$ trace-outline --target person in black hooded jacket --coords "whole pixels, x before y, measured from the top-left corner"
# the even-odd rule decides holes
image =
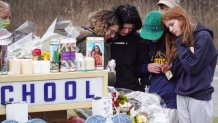
[[[128,5],[121,5],[116,8],[115,9],[115,13],[121,25],[120,30],[115,40],[108,40],[111,45],[111,58],[115,60],[116,62],[116,80],[115,87],[118,88],[123,88],[130,89],[136,91],[146,91],[144,90],[145,86],[145,83],[140,83],[138,78],[140,77],[137,72],[137,68],[138,64],[145,62],[146,56],[147,51],[146,44],[137,32],[142,26],[142,24],[141,19],[137,10],[135,6],[133,6],[126,4]]]
[[[185,10],[180,7],[176,7],[166,11],[163,16],[162,20],[164,24],[171,33],[177,37],[176,43],[176,47],[178,56],[178,58],[173,60],[171,70],[173,74],[175,80],[176,78],[176,88],[175,90],[177,94],[177,106],[178,118],[180,123],[212,123],[213,117],[212,104],[211,99],[214,89],[211,84],[213,80],[216,65],[217,61],[217,56],[216,49],[214,43],[213,36],[213,32],[200,23],[193,22],[185,11]]]

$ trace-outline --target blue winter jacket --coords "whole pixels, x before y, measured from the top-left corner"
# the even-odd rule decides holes
[[[176,97],[175,88],[176,84],[175,80],[167,80],[167,79],[164,73],[157,74],[151,73],[150,82],[149,93],[155,93],[159,95],[163,100],[166,105],[167,108],[170,108],[175,109],[176,107]],[[151,61],[150,63],[159,63],[161,64],[165,62],[166,58],[165,51],[166,51],[165,46],[162,41],[155,42],[147,41],[148,43],[148,48]],[[145,75],[146,78],[148,73],[149,75],[149,73],[147,68],[148,64],[141,64],[138,69],[139,74],[141,75]]]

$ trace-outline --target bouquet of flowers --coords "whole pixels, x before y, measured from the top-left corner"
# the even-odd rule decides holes
[[[36,48],[32,50],[32,52],[33,58],[31,59],[36,60],[50,60],[50,53],[46,51],[42,51],[38,48]]]
[[[112,92],[112,97],[114,113],[117,113],[124,112],[128,114],[132,120],[133,123],[146,123],[148,122],[147,117],[147,115],[140,112],[140,111],[139,107],[135,107],[134,108],[135,104],[132,104],[135,100],[130,99],[121,92],[121,93],[116,92]]]
[[[123,93],[118,94],[120,93],[114,92],[112,94],[113,107],[116,111],[116,113],[122,112],[126,112],[130,111],[131,105],[128,101],[127,95],[126,97]]]

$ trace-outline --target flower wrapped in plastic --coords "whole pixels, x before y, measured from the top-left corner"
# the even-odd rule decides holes
[[[13,43],[18,41],[26,36],[31,33],[32,33],[33,38],[38,37],[36,35],[36,31],[37,27],[36,24],[30,21],[27,21],[25,22],[13,32]]]
[[[41,50],[46,51],[48,50],[50,46],[51,40],[56,39],[54,40],[59,40],[59,44],[63,39],[68,39],[72,38],[76,39],[76,38],[79,34],[79,30],[74,26],[73,25],[71,20],[58,19],[56,18],[49,27],[45,33],[40,40],[38,44],[39,47],[41,47]]]
[[[113,107],[116,111],[116,113],[123,112],[129,112],[131,107],[131,103],[130,105],[128,98],[121,92],[122,93],[113,92],[112,95]]]
[[[32,50],[35,46],[36,48],[36,45],[39,39],[37,38],[33,39],[33,37],[32,33],[29,34],[19,40],[8,46],[9,57],[12,58],[31,58],[32,56]]]
[[[156,94],[146,93],[144,92],[134,91],[132,92],[127,94],[126,96],[130,99],[134,99],[141,103],[141,107],[139,111],[140,112],[139,115],[141,115],[142,114],[148,118],[149,123],[152,123],[160,120],[161,118],[161,123],[167,123],[168,119],[169,121],[167,114],[165,112],[165,104],[161,98]],[[134,114],[133,112],[132,114]]]
[[[9,58],[28,58],[28,59],[32,57],[32,52],[31,52],[33,47],[37,47],[36,46],[39,40],[39,37],[36,36],[36,24],[30,21],[26,21],[26,22],[16,29],[13,33],[13,42],[9,44],[8,50],[9,56]]]
[[[126,112],[131,118],[133,123],[148,123],[159,122],[161,118],[161,123],[167,123],[168,119],[169,120],[166,112],[165,109],[166,106],[162,99],[157,94],[147,93],[148,92],[133,91],[128,89],[118,88],[109,87],[109,92],[112,96],[116,97],[115,99],[117,99],[120,93],[122,92],[123,96],[120,97],[123,97],[124,95],[125,99],[128,99],[128,103],[131,105],[128,112]],[[116,95],[113,95],[114,92],[116,92]],[[115,104],[117,104],[116,100],[115,100]],[[120,102],[119,105],[120,107]]]
[[[130,99],[127,95],[132,93],[133,91],[128,89],[118,88],[109,87],[109,92],[110,92],[112,96],[113,106],[115,112],[113,113],[120,113],[120,112],[128,114],[131,119],[133,123],[147,123],[147,114],[141,112],[141,102],[131,97]]]

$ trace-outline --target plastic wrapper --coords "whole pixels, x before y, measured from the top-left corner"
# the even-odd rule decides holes
[[[168,115],[163,112],[158,112],[154,113],[151,117],[150,115],[149,122],[150,123],[169,123],[169,117],[167,116]]]
[[[16,42],[23,38],[31,33],[32,33],[33,38],[36,37],[36,28],[37,30],[36,24],[30,21],[27,21],[24,23],[13,32],[13,42]]]
[[[31,33],[27,35],[21,39],[14,43],[9,46],[8,49],[9,58],[31,58],[32,56],[32,51],[31,53],[33,46],[34,48],[37,43],[39,39],[37,39],[33,40],[32,35],[32,33]]]
[[[60,42],[62,39],[71,38],[76,38],[79,34],[79,32],[77,28],[73,26],[72,21],[68,20],[61,20],[56,18],[49,27],[45,33],[40,40],[38,46],[41,47],[41,50],[46,51],[48,51],[50,46],[50,41],[53,39],[58,39]]]
[[[115,71],[116,63],[114,59],[112,59],[109,61],[108,62],[106,69],[108,72],[112,72]]]
[[[8,30],[4,28],[0,28],[0,45],[8,45],[12,43],[13,39],[12,35]]]
[[[38,43],[37,46],[40,47],[41,50],[45,51],[49,51],[50,45],[50,41],[55,38],[56,39],[60,40],[61,38],[61,36],[57,34],[54,33],[56,22],[57,24],[57,19],[55,19],[44,34]]]
[[[111,96],[112,92],[122,93],[121,92],[126,96],[128,97],[129,101],[134,108],[134,112],[132,114],[134,117],[134,113],[137,114],[144,114],[144,112],[147,116],[149,121],[149,123],[159,123],[160,118],[161,119],[165,122],[162,123],[168,123],[168,118],[166,114],[164,112],[165,104],[161,98],[161,97],[156,94],[146,93],[147,92],[133,91],[128,89],[120,88],[116,88],[110,87],[108,88],[109,92],[109,96],[110,94]],[[131,113],[131,110],[130,111]]]
[[[75,37],[79,36],[80,32],[79,34],[78,28],[77,30],[75,26],[74,28],[72,21],[70,20],[58,19],[57,24],[56,22],[54,33],[60,34],[60,35],[68,37],[77,38]]]
[[[37,44],[39,40],[39,37],[36,36],[36,24],[30,21],[27,21],[24,23],[13,32],[13,42],[9,44],[8,50],[9,58],[28,58],[28,59],[32,57],[31,51]]]

